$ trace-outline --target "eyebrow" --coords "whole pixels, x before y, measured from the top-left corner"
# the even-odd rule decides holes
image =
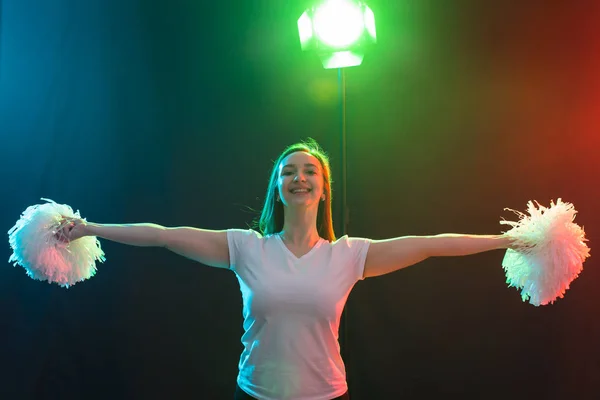
[[[319,168],[315,165],[311,163],[307,163],[303,165],[306,167],[313,167],[318,169]],[[284,166],[283,165],[282,169],[287,168],[296,167],[296,164],[288,164]]]

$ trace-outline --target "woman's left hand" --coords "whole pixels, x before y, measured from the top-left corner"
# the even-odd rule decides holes
[[[54,236],[61,242],[66,243],[76,240],[86,235],[85,229],[87,224],[85,220],[78,218],[63,217],[59,228],[56,232]]]

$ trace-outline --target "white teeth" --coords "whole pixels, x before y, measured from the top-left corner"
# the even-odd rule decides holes
[[[292,190],[292,193],[305,193],[309,192],[309,189],[296,189]]]

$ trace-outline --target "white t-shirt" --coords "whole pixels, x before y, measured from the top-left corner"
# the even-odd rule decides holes
[[[363,279],[365,260],[370,243],[369,239],[343,237],[332,243],[322,239],[304,256],[297,258],[285,245],[279,235],[268,235],[264,237],[255,231],[234,229],[227,232],[231,268],[238,278],[243,300],[244,333],[241,340],[244,347],[239,365],[238,385],[246,392],[259,400],[323,400],[338,397],[347,391],[345,367],[341,357],[338,339],[339,324],[343,307],[352,288],[357,281]]]

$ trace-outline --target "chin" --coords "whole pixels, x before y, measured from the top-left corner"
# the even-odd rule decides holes
[[[299,206],[303,206],[307,207],[315,205],[319,206],[318,205],[318,201],[314,199],[309,199],[293,198],[288,200],[288,205]]]

